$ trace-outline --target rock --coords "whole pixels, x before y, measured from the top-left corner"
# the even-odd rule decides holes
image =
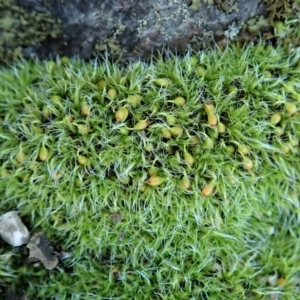
[[[0,216],[0,234],[3,239],[4,240],[9,244],[13,246],[20,246],[24,244],[27,244],[30,238],[30,235],[28,230],[19,217],[17,212],[15,211],[10,211]]]
[[[51,1],[33,0],[4,0],[0,7],[0,29],[1,33],[0,42],[0,61],[20,55],[27,57],[33,55],[43,59],[49,56],[55,57],[57,54],[70,56],[78,55],[82,58],[88,58],[99,53],[105,54],[106,48],[111,56],[117,58],[148,58],[152,54],[165,48],[169,48],[177,53],[184,53],[190,48],[196,50],[235,39],[242,40],[253,40],[265,32],[273,32],[271,25],[275,16],[270,12],[274,11],[283,19],[285,11],[299,12],[299,5],[293,7],[284,0],[274,1],[252,0],[216,0],[212,1],[188,0],[118,0],[114,1],[106,0],[89,1],[55,0]]]
[[[56,254],[54,253],[54,249],[50,242],[48,240],[44,233],[37,233],[31,238],[29,243],[27,246],[30,252],[30,254],[29,258],[31,259],[35,259],[39,260],[43,264],[46,269],[51,270],[55,268],[58,263],[58,258]]]

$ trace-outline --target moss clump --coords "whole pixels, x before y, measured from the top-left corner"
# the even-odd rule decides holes
[[[0,157],[1,167],[0,190],[0,213],[17,208],[32,232],[43,232],[63,251],[70,253],[70,257],[62,261],[57,269],[51,272],[23,263],[21,253],[2,246],[0,255],[6,262],[0,266],[0,288],[3,293],[10,287],[14,292],[36,299],[265,299],[270,295],[281,295],[280,299],[299,298],[299,248],[300,226],[299,180],[300,170],[299,154],[300,120],[298,111],[287,109],[291,104],[300,109],[299,52],[259,45],[254,47],[241,48],[228,48],[224,51],[214,50],[180,58],[170,55],[149,64],[137,61],[125,66],[114,65],[107,61],[85,63],[75,59],[68,61],[22,61],[0,71]],[[186,101],[179,106],[175,102],[176,97],[183,97]],[[156,84],[161,78],[169,80],[167,85]],[[280,114],[280,121],[272,122],[274,114]],[[208,120],[213,114],[217,119],[217,124]],[[277,134],[279,126],[283,134]]]

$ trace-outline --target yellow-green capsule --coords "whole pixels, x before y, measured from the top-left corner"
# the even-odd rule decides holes
[[[203,196],[206,197],[210,196],[213,192],[214,188],[214,185],[211,183],[207,184],[202,188],[202,192],[201,190]]]
[[[0,176],[1,178],[5,178],[9,176],[9,172],[6,168],[2,167],[4,168],[1,168],[0,172]]]
[[[49,158],[49,152],[47,148],[46,147],[42,147],[39,152],[39,159],[44,162]]]
[[[117,122],[125,122],[129,114],[129,113],[128,109],[124,106],[120,108],[119,108],[115,115],[116,121]]]
[[[134,107],[140,104],[140,99],[139,95],[131,95],[129,96],[128,96],[127,100],[128,104],[132,105]]]
[[[102,90],[107,86],[107,82],[104,80],[100,80],[98,83],[98,87]]]
[[[208,103],[204,105],[205,111],[208,116],[215,113],[215,109],[213,104],[209,103]]]
[[[183,106],[184,105],[186,101],[184,97],[179,96],[175,98],[174,103],[176,106]]]
[[[67,56],[62,56],[60,60],[60,63],[63,65],[69,65],[71,61],[69,57]]]
[[[139,122],[135,124],[134,129],[137,130],[143,130],[147,128],[149,124],[150,123],[146,120],[143,120],[139,121]]]
[[[232,96],[237,94],[238,90],[236,86],[232,85],[231,84],[228,88],[228,94]]]
[[[201,66],[197,66],[195,69],[198,76],[201,77],[205,75],[205,71],[204,67]]]
[[[140,192],[143,193],[146,191],[147,187],[147,186],[148,185],[144,184],[140,186],[139,189]]]
[[[246,157],[243,157],[243,165],[244,169],[249,170],[247,171],[251,171],[252,170],[254,166],[253,162],[250,158]]]
[[[63,119],[64,122],[69,123],[73,122],[74,119],[73,116],[68,114],[69,115],[65,115]]]
[[[221,134],[225,133],[226,131],[226,127],[224,123],[220,122],[218,122],[217,127],[218,132]]]
[[[188,177],[186,176],[185,176],[181,179],[180,184],[183,190],[189,190],[191,187],[191,183]]]
[[[218,121],[217,116],[215,114],[211,113],[210,113],[207,118],[208,118],[208,121],[209,125],[213,127],[217,125]]]
[[[51,97],[51,101],[53,101],[55,103],[60,103],[61,101],[61,97],[58,95],[52,95]]]
[[[238,147],[238,151],[243,155],[248,155],[249,153],[249,149],[246,145],[242,144],[241,143]]]
[[[232,145],[228,145],[226,146],[226,150],[229,154],[233,154],[235,151],[235,147]]]
[[[51,113],[51,108],[48,106],[44,106],[42,110],[42,115],[46,118],[50,117]]]
[[[200,140],[199,139],[197,136],[191,136],[189,140],[189,144],[191,145],[195,145],[199,143]]]
[[[153,176],[147,180],[146,183],[147,184],[153,187],[156,187],[163,183],[165,180],[165,178],[158,176]]]
[[[156,168],[157,167],[151,166],[148,171],[149,176],[151,177],[157,175],[158,171],[158,169]]]
[[[293,147],[295,147],[299,145],[299,140],[296,138],[291,138],[289,141],[290,145]]]
[[[285,107],[288,113],[291,114],[295,114],[297,112],[297,108],[295,104],[291,102],[287,102],[286,104],[285,102]]]
[[[175,136],[181,136],[183,133],[183,128],[178,126],[175,126],[170,128],[171,133]]]
[[[83,135],[85,135],[89,133],[90,131],[90,127],[88,125],[84,124],[79,124],[78,127],[78,132]]]
[[[215,143],[214,140],[208,137],[207,136],[204,140],[204,142],[203,146],[208,149],[212,149],[213,148]]]
[[[159,79],[155,79],[154,81],[158,86],[163,87],[167,87],[171,85],[171,83],[169,79],[165,78],[157,78]]]
[[[84,116],[88,116],[90,113],[90,107],[87,103],[83,103],[82,107],[81,108],[81,114]]]
[[[17,161],[21,163],[24,161],[25,161],[25,160],[27,156],[23,151],[19,151],[19,152],[16,157]]]
[[[282,144],[280,148],[283,153],[288,154],[291,150],[290,145],[287,143],[283,144]]]
[[[275,125],[277,125],[281,120],[281,115],[279,113],[275,113],[271,115],[270,120],[270,124]]]
[[[84,166],[88,164],[88,158],[85,156],[79,155],[78,158],[78,162],[82,165]]]
[[[190,153],[186,152],[184,154],[184,160],[187,165],[191,166],[193,165],[195,161],[194,158]]]
[[[161,133],[162,133],[162,137],[168,139],[172,138],[172,132],[167,128],[162,128]]]
[[[282,136],[284,133],[284,129],[283,128],[278,126],[279,127],[275,127],[274,132],[276,136]]]
[[[177,119],[172,115],[166,115],[166,122],[171,125],[175,125],[177,123]]]
[[[113,88],[112,88],[108,90],[107,93],[108,97],[112,100],[114,100],[117,96],[117,91]]]
[[[123,127],[119,128],[120,133],[124,135],[128,135],[129,131],[130,130],[126,127]]]

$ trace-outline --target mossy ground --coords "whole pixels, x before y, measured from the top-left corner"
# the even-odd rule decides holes
[[[41,231],[63,251],[71,254],[52,271],[26,263],[22,251],[3,244],[0,249],[0,290],[3,295],[9,287],[15,294],[26,294],[29,299],[300,299],[300,243],[299,160],[300,118],[297,110],[300,106],[300,49],[288,50],[259,45],[244,48],[232,47],[223,51],[213,50],[179,58],[169,54],[148,64],[138,61],[123,66],[97,61],[86,63],[76,59],[43,62],[37,61],[22,61],[0,71],[0,157],[1,167],[0,190],[0,214],[16,209],[33,234]],[[214,125],[208,116],[214,116],[218,124]],[[173,101],[179,96],[186,101]]]

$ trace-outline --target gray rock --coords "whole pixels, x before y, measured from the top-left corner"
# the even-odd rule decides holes
[[[201,48],[213,45],[217,42],[234,39],[248,26],[247,22],[256,17],[265,17],[268,13],[266,1],[258,0],[156,0],[149,1],[145,0],[95,0],[91,1],[81,0],[55,0],[51,1],[33,0],[5,0],[0,8],[0,21],[2,13],[4,21],[3,31],[0,37],[0,59],[3,51],[3,60],[9,56],[17,57],[20,53],[28,57],[32,55],[42,58],[50,56],[54,57],[58,54],[70,56],[78,55],[82,58],[89,58],[95,54],[105,54],[106,48],[111,57],[128,59],[135,58],[149,58],[152,54],[165,48],[169,48],[177,53],[184,53],[190,48],[197,51]],[[264,29],[258,27],[258,32]]]
[[[25,225],[23,224],[16,211],[10,211],[0,216],[0,235],[2,238],[4,240],[9,244],[13,246],[20,246],[29,242],[30,236],[29,232]]]
[[[44,266],[46,269],[50,270],[54,269],[57,265],[59,261],[57,256],[52,245],[51,244],[48,240],[44,233],[37,233],[31,238],[30,242],[27,246],[30,252],[30,254],[29,258],[32,259],[36,259],[40,261]]]

